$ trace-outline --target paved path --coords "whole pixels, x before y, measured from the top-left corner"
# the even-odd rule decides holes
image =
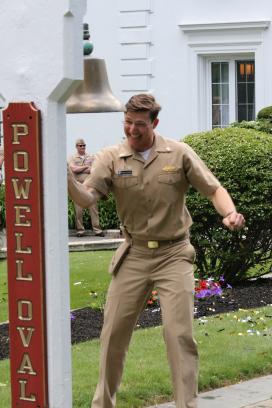
[[[272,375],[257,378],[244,382],[199,394],[198,408],[272,408]],[[168,404],[157,405],[149,408],[175,408],[175,403],[166,403]]]
[[[72,230],[69,233],[69,252],[78,252],[92,250],[116,249],[124,239],[120,235],[120,230],[107,230],[104,237],[96,237],[92,231],[86,231],[86,235],[82,237],[76,237],[76,231]],[[0,259],[5,259],[7,255],[6,252],[7,251],[6,246],[6,239],[5,234],[2,238],[0,235]]]
[[[124,239],[120,235],[119,230],[109,230],[105,232],[105,237],[99,237],[95,236],[92,232],[86,230],[86,234],[82,237],[76,237],[76,231],[69,231],[69,252],[82,251],[93,250],[112,249],[116,249]]]

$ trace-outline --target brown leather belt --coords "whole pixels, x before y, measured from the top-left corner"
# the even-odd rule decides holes
[[[132,246],[138,246],[151,249],[156,249],[165,246],[173,244],[179,242],[183,241],[186,242],[186,240],[189,244],[189,239],[188,235],[184,235],[184,236],[177,238],[176,238],[169,240],[162,240],[156,241],[158,240],[152,240],[146,241],[132,238]]]

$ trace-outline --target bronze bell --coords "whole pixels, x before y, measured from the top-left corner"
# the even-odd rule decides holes
[[[121,102],[113,95],[110,87],[106,70],[106,65],[104,59],[86,58],[84,60],[84,80],[76,89],[66,102],[66,109],[67,113],[86,113],[109,112],[123,112],[125,109]]]

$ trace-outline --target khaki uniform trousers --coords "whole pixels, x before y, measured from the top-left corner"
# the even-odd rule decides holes
[[[98,209],[97,205],[93,205],[93,206],[88,208],[89,214],[91,218],[91,222],[92,228],[95,234],[101,233],[102,231],[99,222],[99,216]],[[76,227],[77,231],[84,231],[83,218],[83,208],[79,206],[74,202]]]
[[[116,404],[116,392],[120,384],[126,354],[133,330],[137,322],[140,313],[154,286],[158,291],[160,300],[163,324],[163,331],[172,378],[176,408],[196,408],[197,401],[198,355],[196,343],[193,337],[194,286],[193,265],[195,254],[194,248],[187,240],[163,245],[157,249],[150,249],[144,246],[132,245],[118,272],[112,279],[108,292],[104,315],[104,324],[101,335],[100,377],[91,407],[96,408],[113,408]]]

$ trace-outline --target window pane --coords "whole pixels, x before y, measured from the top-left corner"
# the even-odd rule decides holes
[[[238,95],[238,104],[239,104],[243,103],[242,104],[246,103],[246,84],[244,83],[240,83],[237,85]]]
[[[216,126],[219,126],[221,123],[220,106],[221,105],[214,105],[212,108],[212,124]]]
[[[212,83],[219,83],[220,81],[220,63],[212,63]]]
[[[248,85],[248,89],[247,98],[248,98],[247,102],[251,104],[253,104],[255,100],[255,94],[254,96],[255,90],[255,84],[253,83],[249,83]]]
[[[228,104],[229,102],[229,84],[223,84],[222,87],[222,103],[224,104]]]
[[[229,62],[211,62],[212,86],[212,127],[224,127],[229,124],[229,87]]]
[[[242,105],[238,105],[238,120],[239,122],[245,120],[247,120],[247,116],[246,105],[244,104]]]
[[[236,61],[237,83],[237,111],[238,121],[245,120],[250,120],[254,119],[255,115],[255,61]]]
[[[221,122],[222,127],[226,127],[229,123],[229,106],[227,105],[223,105],[222,108],[222,124]]]
[[[221,64],[221,82],[226,83],[230,82],[229,81],[229,64],[226,62],[222,63]]]
[[[213,84],[212,87],[212,103],[215,104],[220,104],[221,99],[220,96],[220,85],[218,84]]]
[[[255,120],[255,105],[253,104],[251,105],[249,105],[248,108],[248,119],[246,120]]]
[[[246,65],[246,81],[249,82],[254,82],[254,63],[252,62],[247,62]]]
[[[245,62],[237,62],[237,82],[245,82],[246,80],[246,71]]]

